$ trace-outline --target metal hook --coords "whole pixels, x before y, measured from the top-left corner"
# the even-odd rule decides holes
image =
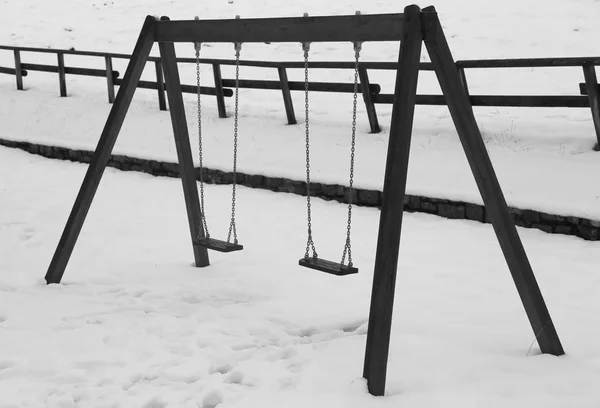
[[[310,49],[310,42],[303,42],[302,44],[302,48],[304,52],[308,52]],[[309,16],[309,14],[305,12],[303,15],[304,18],[308,18]]]
[[[356,52],[360,52],[362,48],[362,42],[354,42],[354,51]],[[361,14],[360,10],[357,10],[355,13],[356,16],[360,16]]]
[[[201,44],[200,42],[196,42],[195,44],[194,42],[194,48],[196,52],[200,52],[201,48]],[[199,16],[195,16],[195,20],[199,20]]]
[[[234,44],[234,48],[237,54],[238,53],[241,51],[242,44],[241,42],[237,42],[235,43]],[[238,20],[240,19],[240,15],[236,15],[235,19]]]

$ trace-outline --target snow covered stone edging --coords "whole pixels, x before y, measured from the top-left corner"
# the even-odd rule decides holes
[[[550,233],[572,235],[591,241],[600,240],[600,221],[577,217],[554,215],[527,209],[509,208],[516,225],[531,228],[535,228]],[[404,209],[409,212],[422,212],[452,219],[466,219],[486,223],[490,223],[483,205],[422,196],[406,195]],[[179,177],[178,164],[138,158],[121,155],[112,155],[107,166],[126,171],[138,171],[156,176]],[[0,138],[0,145],[19,149],[49,158],[67,160],[76,162],[89,163],[94,152],[11,140]],[[306,195],[306,182],[289,179],[237,173],[237,184],[253,188],[265,189],[277,192],[283,192]],[[341,185],[313,183],[311,194],[322,199],[347,202],[346,196],[347,188]],[[353,201],[357,206],[380,207],[382,191],[357,189]],[[204,169],[205,182],[213,184],[231,184],[233,180],[232,173],[209,169]],[[199,180],[199,172],[196,168],[196,176]]]

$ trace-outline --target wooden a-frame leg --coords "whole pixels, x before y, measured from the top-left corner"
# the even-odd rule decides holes
[[[170,107],[170,113],[173,129],[179,165],[180,175],[183,185],[184,195],[196,267],[204,267],[209,265],[208,250],[204,247],[193,245],[193,241],[199,236],[205,238],[205,233],[201,221],[201,212],[195,175],[187,123],[182,95],[180,79],[176,59],[175,49],[173,43],[159,43],[159,47],[162,61],[168,102]],[[168,20],[165,16],[160,20]]]
[[[47,283],[60,283],[65,270],[102,177],[136,89],[137,85],[151,50],[154,43],[156,19],[149,15],[144,23],[117,96],[108,117],[94,154],[85,176],[57,247],[46,274],[45,279]]]
[[[529,262],[513,221],[477,124],[468,96],[462,84],[436,12],[434,7],[423,8],[424,41],[444,95],[474,177],[512,276],[539,345],[542,352],[561,356],[564,351]]]
[[[412,5],[404,9],[404,32],[401,42],[389,139],[377,246],[370,308],[363,376],[367,381],[369,393],[378,396],[384,395],[390,339],[398,256],[403,215],[403,208],[406,185],[412,129],[413,124],[422,40],[422,34],[419,6]]]
[[[590,104],[593,122],[597,139],[596,150],[600,152],[600,87],[598,83],[594,64],[585,64],[583,67],[584,76],[587,88],[587,92]]]

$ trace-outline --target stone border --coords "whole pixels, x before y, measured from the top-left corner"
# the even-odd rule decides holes
[[[550,233],[572,235],[591,241],[600,241],[600,221],[577,217],[555,215],[528,209],[524,210],[510,207],[510,211],[517,226],[537,229]],[[408,212],[419,212],[432,214],[451,219],[466,219],[490,224],[484,206],[476,204],[421,196],[405,195],[404,210]],[[90,163],[93,155],[92,151],[74,149],[9,140],[0,138],[0,146],[20,149],[31,153],[54,159],[69,160],[75,162]],[[108,166],[125,171],[135,171],[147,173],[152,175],[179,178],[179,171],[177,163],[173,163],[137,158],[121,155],[111,155]],[[284,178],[238,173],[236,182],[247,187],[264,189],[276,192],[282,192],[306,195],[306,183]],[[340,185],[332,184],[312,183],[311,194],[322,199],[347,203],[347,188]],[[357,206],[381,207],[382,192],[377,190],[356,189],[353,201]],[[206,168],[204,172],[204,182],[212,184],[231,184],[233,180],[232,173]],[[200,179],[199,169],[196,169],[196,179]]]

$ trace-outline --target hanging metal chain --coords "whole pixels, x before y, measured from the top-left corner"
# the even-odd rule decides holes
[[[201,112],[200,71],[200,55],[201,43],[194,43],[195,50],[196,62],[197,92],[197,100],[198,122],[198,139],[199,143],[198,147],[199,165],[200,187],[201,223],[205,233],[205,238],[210,238],[206,220],[206,210],[204,202],[203,161],[202,129],[201,118],[202,117]],[[199,240],[202,237],[198,236]]]
[[[241,43],[235,43],[236,59],[235,89],[235,102],[234,125],[234,138],[233,161],[233,171],[232,194],[232,198],[231,217],[227,241],[229,243],[233,232],[234,242],[236,245],[238,242],[235,219],[236,199],[237,152],[238,138],[239,96],[239,65],[240,59]]]
[[[309,115],[309,93],[308,60],[310,47],[310,43],[302,43],[302,47],[304,52],[305,86],[305,123],[306,157],[306,173],[307,195],[307,214],[308,234],[305,255],[305,259],[309,258],[309,253],[312,249],[312,255],[314,258],[318,257],[312,235],[311,199],[310,189],[311,187],[310,174],[310,138]]]
[[[349,178],[348,201],[348,208],[347,229],[346,240],[341,262],[342,266],[344,264],[346,256],[348,257],[348,266],[353,267],[351,247],[351,229],[353,193],[354,169],[355,149],[356,127],[357,107],[358,85],[360,52],[362,47],[362,43],[358,42],[354,43],[355,59],[354,84],[353,105],[352,131],[351,142],[350,174]]]

